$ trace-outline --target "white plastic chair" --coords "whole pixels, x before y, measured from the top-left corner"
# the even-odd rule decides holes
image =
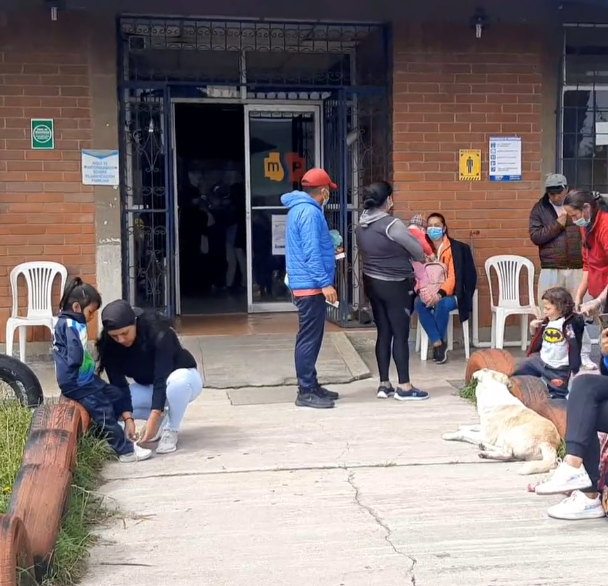
[[[428,353],[429,339],[427,334],[418,320],[416,335],[416,352],[420,351],[420,356],[422,361],[427,361],[428,357]],[[461,323],[462,326],[466,361],[470,356],[470,341],[471,337],[470,326],[470,319]],[[449,317],[447,336],[448,350],[453,350],[453,325],[454,316],[458,316],[458,308],[450,312]],[[473,296],[473,308],[478,302],[478,292],[476,290]]]
[[[521,349],[526,351],[528,343],[528,315],[539,316],[534,297],[534,275],[535,271],[533,263],[525,257],[514,255],[498,255],[486,259],[485,269],[489,284],[492,316],[491,344],[492,348],[502,349],[504,345],[505,322],[509,315],[521,315]],[[520,294],[520,275],[523,268],[527,269],[528,279],[528,293],[529,305],[521,305]],[[498,279],[498,304],[494,305],[491,274],[493,268],[496,272]]]
[[[53,284],[58,274],[61,279],[60,287],[63,292],[67,278],[67,270],[63,265],[53,262],[40,261],[23,263],[14,268],[10,274],[10,281],[12,297],[12,308],[11,315],[6,324],[6,354],[12,356],[15,329],[19,328],[19,348],[20,360],[25,363],[26,353],[26,328],[34,326],[45,326],[53,332],[56,319],[53,314],[52,292]],[[18,280],[20,275],[24,276],[27,288],[27,316],[19,316],[19,301]]]

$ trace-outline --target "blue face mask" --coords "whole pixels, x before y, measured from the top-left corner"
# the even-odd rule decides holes
[[[583,217],[582,217],[572,222],[577,226],[582,227],[586,227],[589,225],[590,221],[591,220],[586,219]]]
[[[427,229],[427,233],[430,239],[434,241],[437,241],[443,238],[443,228],[439,227],[430,227],[428,228]]]

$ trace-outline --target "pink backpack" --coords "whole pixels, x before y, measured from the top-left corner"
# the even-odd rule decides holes
[[[447,277],[447,268],[445,264],[436,261],[424,264],[424,269],[428,282],[425,286],[421,287],[418,292],[419,297],[426,306],[437,294]]]

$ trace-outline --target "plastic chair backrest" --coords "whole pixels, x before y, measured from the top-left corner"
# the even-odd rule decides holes
[[[18,317],[19,306],[18,279],[20,275],[24,276],[27,288],[27,318],[49,318],[53,316],[52,294],[53,284],[57,275],[61,276],[60,291],[64,290],[67,278],[67,269],[59,263],[44,261],[23,263],[15,267],[10,274],[10,281],[12,293],[12,317]]]
[[[513,308],[517,308],[522,307],[520,296],[520,275],[523,268],[526,268],[528,275],[528,297],[530,306],[534,306],[534,274],[535,270],[534,265],[530,260],[524,257],[516,255],[497,255],[487,259],[485,265],[485,269],[489,284],[490,296],[492,307]],[[498,302],[495,306],[493,297],[491,271],[492,267],[496,271],[498,279]]]

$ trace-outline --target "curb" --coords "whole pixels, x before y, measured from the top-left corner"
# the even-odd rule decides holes
[[[62,397],[58,403],[41,405],[34,411],[21,466],[14,484],[7,514],[0,516],[0,586],[33,586],[42,582],[49,571],[52,553],[55,547],[63,514],[70,492],[79,436],[88,429],[90,422],[89,415],[81,405]]]

